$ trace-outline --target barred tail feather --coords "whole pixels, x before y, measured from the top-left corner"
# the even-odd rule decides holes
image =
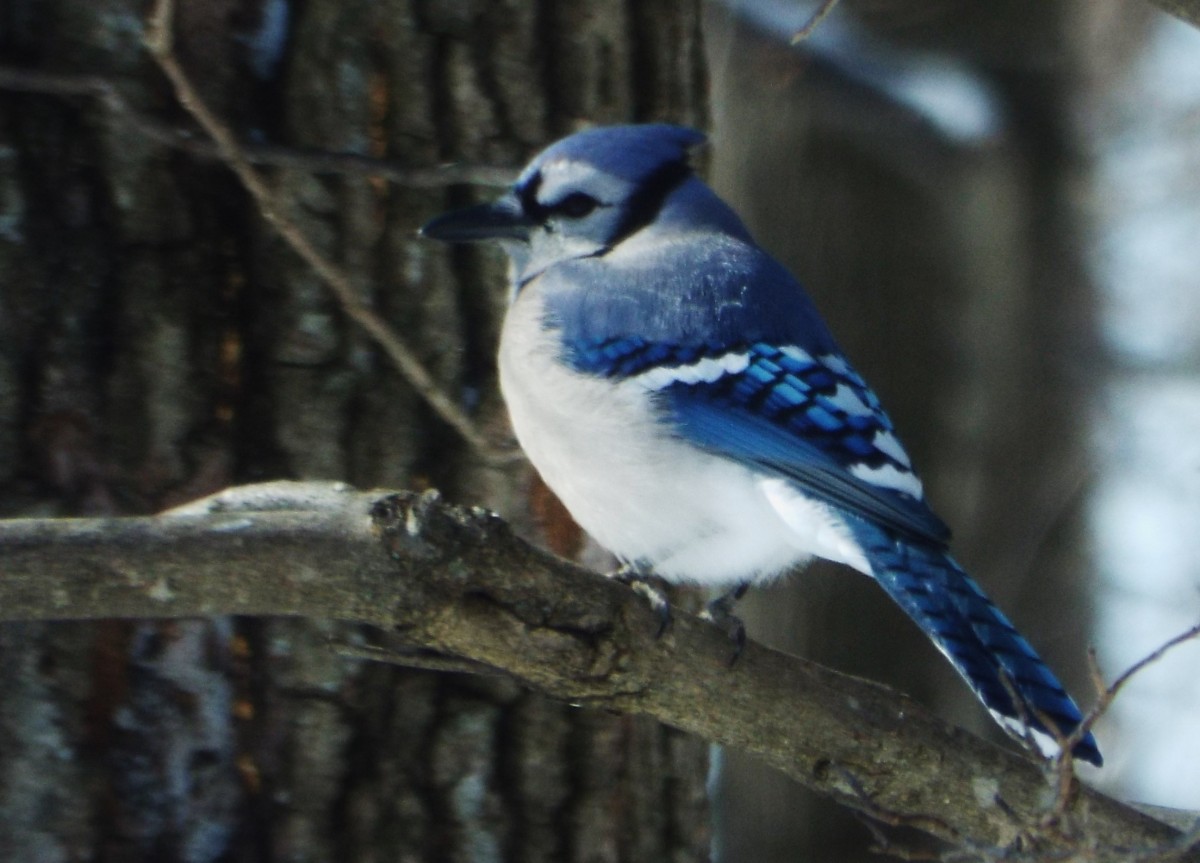
[[[1058,753],[1057,737],[1047,729],[1046,721],[1055,726],[1060,735],[1069,735],[1081,722],[1081,712],[1046,665],[998,609],[946,551],[928,544],[904,539],[870,523],[852,517],[847,519],[872,568],[874,577],[954,665],[999,724],[1018,739],[1034,741],[1046,757]],[[1089,732],[1074,748],[1073,755],[1099,766],[1103,761],[1093,736]]]

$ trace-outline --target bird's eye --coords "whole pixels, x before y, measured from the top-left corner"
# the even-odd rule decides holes
[[[549,208],[552,213],[574,219],[582,218],[590,214],[600,205],[599,201],[591,196],[581,192],[573,192]]]

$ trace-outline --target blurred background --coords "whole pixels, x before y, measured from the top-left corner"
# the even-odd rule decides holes
[[[791,44],[817,4],[788,0],[180,0],[179,57],[201,94],[255,155],[283,213],[347,273],[356,290],[412,347],[494,447],[512,445],[492,363],[506,296],[499,255],[437,248],[414,237],[415,227],[445,208],[481,198],[549,141],[589,123],[668,120],[711,130],[704,170],[760,240],[806,283],[845,349],[891,412],[964,563],[1085,704],[1092,700],[1087,645],[1108,681],[1200,616],[1200,31],[1135,0],[844,0],[804,43]],[[329,644],[378,636],[323,622],[228,620],[0,626],[0,844],[14,861],[94,860],[719,861],[874,860],[863,825],[734,752],[718,752],[654,723],[551,703],[500,680],[387,667],[342,657]],[[340,479],[365,487],[427,487],[498,510],[531,540],[606,566],[524,464],[496,465],[436,415],[278,237],[202,140],[140,44],[148,4],[137,0],[8,0],[0,5],[0,516],[151,513],[233,484],[273,478]],[[871,582],[845,570],[816,566],[742,602],[751,637],[909,692],[944,717],[999,741],[1003,738],[947,664]],[[1107,766],[1083,776],[1121,798],[1200,810],[1200,645],[1185,645],[1137,676],[1097,729]],[[448,162],[467,172],[454,182],[435,170]]]
[[[757,236],[805,280],[847,350],[890,407],[926,478],[931,500],[954,529],[959,556],[1086,703],[1095,698],[1084,651],[1093,644],[1107,682],[1200,618],[1200,410],[1200,275],[1193,258],[1200,227],[1200,31],[1141,4],[1096,2],[1070,4],[842,3],[807,42],[789,45],[819,3],[730,0],[709,7],[707,47],[713,83],[714,181],[748,218]],[[867,585],[815,568],[769,592],[757,591],[744,604],[752,631],[783,647],[914,691],[958,722],[992,734],[962,686],[937,674],[937,657]],[[1200,644],[1181,646],[1137,676],[1098,727],[1107,766],[1084,775],[1118,796],[1184,809],[1200,809],[1195,747],[1200,746]],[[842,819],[747,760],[728,753],[718,810],[729,860],[785,860],[798,846],[814,849],[814,859],[846,859]]]

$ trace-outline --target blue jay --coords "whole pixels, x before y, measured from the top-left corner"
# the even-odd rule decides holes
[[[846,360],[801,285],[754,241],[736,214],[690,168],[688,156],[705,138],[695,130],[667,125],[632,125],[589,129],[560,140],[535,157],[507,193],[492,203],[444,214],[423,227],[424,236],[448,242],[497,241],[510,258],[511,302],[503,327],[498,359],[500,384],[520,444],[539,473],[583,528],[627,565],[670,581],[729,588],[731,596],[818,556],[872,576],[946,655],[1002,728],[1049,757],[1059,750],[1048,724],[1065,736],[1080,724],[1079,710],[1037,654],[948,553],[949,530],[924,501],[922,484],[877,397]],[[1096,741],[1089,733],[1075,746],[1074,755],[1100,765]]]

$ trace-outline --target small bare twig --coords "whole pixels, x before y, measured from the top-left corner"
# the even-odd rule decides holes
[[[1056,822],[1068,810],[1072,797],[1078,786],[1074,779],[1074,764],[1073,749],[1092,729],[1097,721],[1107,712],[1120,692],[1131,679],[1147,667],[1159,660],[1172,649],[1200,635],[1200,623],[1169,639],[1152,652],[1130,666],[1110,684],[1106,684],[1099,666],[1095,648],[1089,648],[1088,655],[1089,673],[1098,699],[1071,734],[1062,736],[1057,729],[1053,729],[1060,751],[1050,763],[1050,768],[1057,787],[1055,804],[1047,813],[1044,823]]]
[[[822,4],[813,14],[805,25],[792,36],[791,44],[795,45],[809,38],[816,29],[828,16],[838,4],[839,0],[823,0]]]
[[[1096,721],[1107,711],[1120,692],[1129,681],[1148,666],[1158,661],[1167,653],[1176,647],[1200,635],[1200,623],[1169,639],[1149,654],[1131,666],[1116,678],[1111,685],[1105,685],[1099,668],[1095,649],[1091,648],[1088,653],[1090,673],[1098,695],[1096,703],[1087,713],[1080,724],[1067,739],[1067,743],[1075,743],[1091,730]]]
[[[1007,726],[1003,728],[1013,739],[1018,741],[1032,753],[1041,754],[1041,750],[1034,735],[1034,722],[1038,721],[1046,727],[1052,729],[1056,737],[1062,736],[1055,723],[1027,702],[1020,692],[1008,671],[1001,666],[998,675],[1002,686],[1005,690],[1017,714],[1016,718],[1024,729],[1020,734]],[[1031,709],[1035,711],[1031,716]]]
[[[1092,671],[1092,676],[1098,687],[1099,697],[1097,702],[1076,731],[1070,737],[1076,741],[1089,731],[1091,726],[1106,711],[1120,691],[1131,679],[1145,668],[1161,659],[1164,655],[1176,647],[1200,636],[1200,623],[1169,639],[1152,652],[1131,666],[1115,679],[1111,685],[1104,687],[1099,670],[1094,649],[1089,651],[1089,661]]]
[[[147,20],[145,45],[170,82],[181,106],[193,117],[215,144],[221,159],[234,173],[255,202],[264,219],[322,279],[331,290],[346,315],[371,336],[413,388],[447,424],[453,428],[484,458],[492,463],[505,463],[517,457],[515,453],[495,449],[456,402],[443,391],[412,349],[369,307],[361,301],[346,274],[316,249],[308,238],[279,209],[271,191],[247,158],[229,128],[223,124],[202,100],[174,55],[172,31],[174,0],[157,0]]]
[[[371,176],[409,188],[443,188],[449,185],[466,184],[500,188],[508,185],[520,168],[477,164],[452,163],[430,167],[412,166],[361,154],[304,149],[276,145],[239,142],[238,147],[248,162],[254,165],[305,171],[315,174]],[[81,96],[95,99],[116,120],[130,127],[142,137],[157,144],[183,152],[197,159],[220,160],[223,156],[211,140],[197,137],[192,130],[156,120],[140,112],[125,99],[115,81],[96,75],[55,74],[0,65],[0,90],[65,97]]]

